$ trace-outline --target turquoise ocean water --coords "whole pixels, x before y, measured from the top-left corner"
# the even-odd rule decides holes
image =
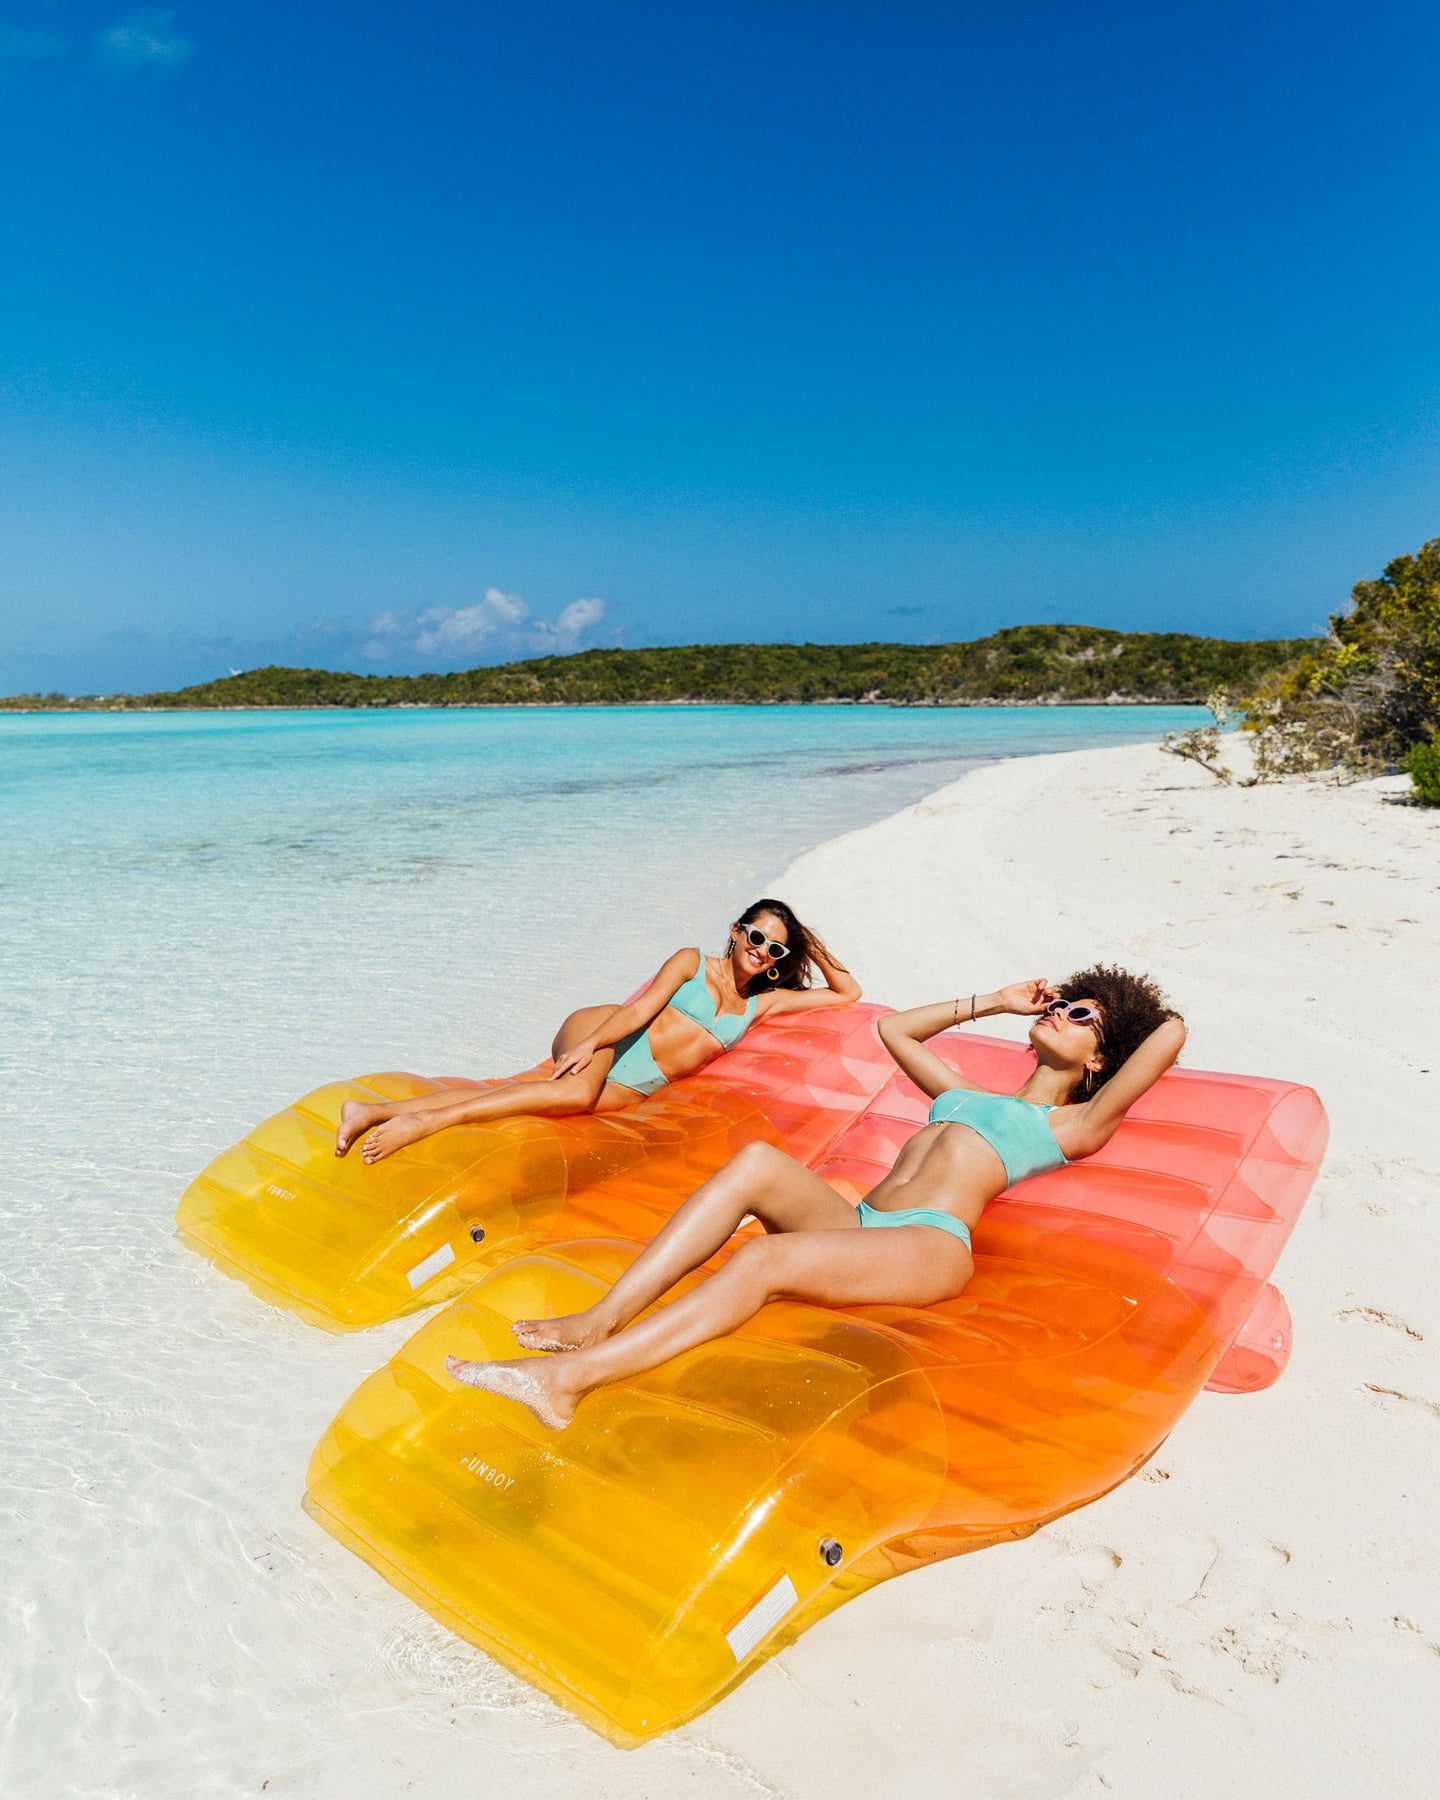
[[[748,1793],[715,1717],[624,1759],[396,1596],[298,1511],[308,1450],[345,1394],[407,1335],[413,1323],[337,1340],[276,1313],[175,1245],[170,1220],[182,1185],[215,1151],[299,1091],[336,1075],[390,1066],[491,1075],[534,1060],[573,1006],[622,996],[678,944],[720,945],[727,922],[803,849],[915,800],[983,758],[1147,740],[1200,718],[1198,709],[1088,708],[950,710],[839,707],[577,709],[0,717],[0,966],[4,976],[0,1095],[0,1349],[12,1388],[0,1496],[0,1586],[7,1610],[0,1790],[15,1796],[269,1793],[313,1800],[424,1790],[427,1794]],[[763,1704],[764,1671],[733,1703]]]
[[[716,939],[733,911],[804,848],[916,799],[981,758],[1144,739],[1196,716],[1187,708],[954,709],[797,708],[582,709],[39,716],[0,718],[0,950],[32,973],[11,997],[29,1053],[51,1061],[80,1019],[124,1039],[126,1059],[146,1063],[138,1037],[192,1033],[191,1090],[235,1082],[237,1038],[254,1050],[244,1084],[258,1099],[277,1064],[290,1071],[316,1057],[529,1060],[551,1033],[553,1011],[632,986],[675,940]],[[213,1038],[219,999],[238,980],[252,1000]],[[427,995],[422,1041],[395,1027],[417,991]]]

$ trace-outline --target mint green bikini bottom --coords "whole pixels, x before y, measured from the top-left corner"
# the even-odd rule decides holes
[[[968,1227],[960,1219],[936,1209],[914,1209],[890,1211],[875,1210],[862,1200],[857,1208],[862,1228],[922,1225],[940,1229],[958,1238],[969,1248],[971,1244],[971,1235]]]
[[[668,1079],[659,1068],[651,1051],[647,1026],[623,1037],[615,1044],[615,1056],[605,1081],[628,1087],[643,1096],[652,1095],[668,1084]]]

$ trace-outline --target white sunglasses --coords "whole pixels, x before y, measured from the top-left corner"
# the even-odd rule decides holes
[[[772,961],[779,961],[790,953],[788,946],[768,939],[765,933],[753,925],[741,925],[736,928],[744,933],[750,945],[757,950],[763,949]]]

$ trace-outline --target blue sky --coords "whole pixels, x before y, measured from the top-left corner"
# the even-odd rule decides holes
[[[1259,636],[1317,630],[1353,582],[1440,530],[1440,30],[1432,4],[1143,6],[747,0],[439,5],[177,6],[174,11],[0,0],[0,689],[156,687],[273,660],[380,669],[452,667],[585,643],[963,637],[1034,619]]]

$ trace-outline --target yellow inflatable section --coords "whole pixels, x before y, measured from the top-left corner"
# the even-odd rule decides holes
[[[270,1118],[212,1161],[183,1194],[175,1219],[182,1240],[269,1301],[331,1331],[356,1330],[451,1298],[498,1260],[557,1234],[653,1235],[678,1202],[749,1140],[772,1141],[809,1164],[821,1159],[894,1073],[873,1026],[883,1007],[849,1006],[762,1024],[707,1069],[622,1112],[548,1120],[524,1118],[442,1131],[371,1166],[355,1151],[339,1160],[333,1144],[343,1101],[406,1098],[457,1082],[404,1074],[373,1075],[316,1089]]]
[[[574,1311],[591,1303],[640,1247],[608,1238],[557,1244],[507,1260],[431,1321],[347,1401],[311,1458],[306,1505],[319,1522],[446,1625],[512,1667],[619,1744],[634,1744],[692,1717],[823,1614],[882,1580],[928,1561],[1022,1535],[1120,1483],[1150,1457],[1257,1311],[1269,1333],[1228,1385],[1259,1385],[1284,1363],[1266,1277],[1308,1192],[1325,1145],[1325,1116],[1314,1093],[1284,1083],[1179,1073],[1148,1094],[1102,1155],[1025,1183],[990,1207],[975,1234],[976,1276],[960,1299],[931,1309],[771,1306],[741,1331],[588,1398],[567,1431],[549,1433],[522,1407],[453,1382],[443,1359],[513,1356],[512,1320]],[[898,1076],[817,1166],[844,1193],[868,1187],[924,1117],[924,1097]],[[936,1042],[975,1081],[1014,1090],[1030,1066],[1020,1047],[972,1038]]]

